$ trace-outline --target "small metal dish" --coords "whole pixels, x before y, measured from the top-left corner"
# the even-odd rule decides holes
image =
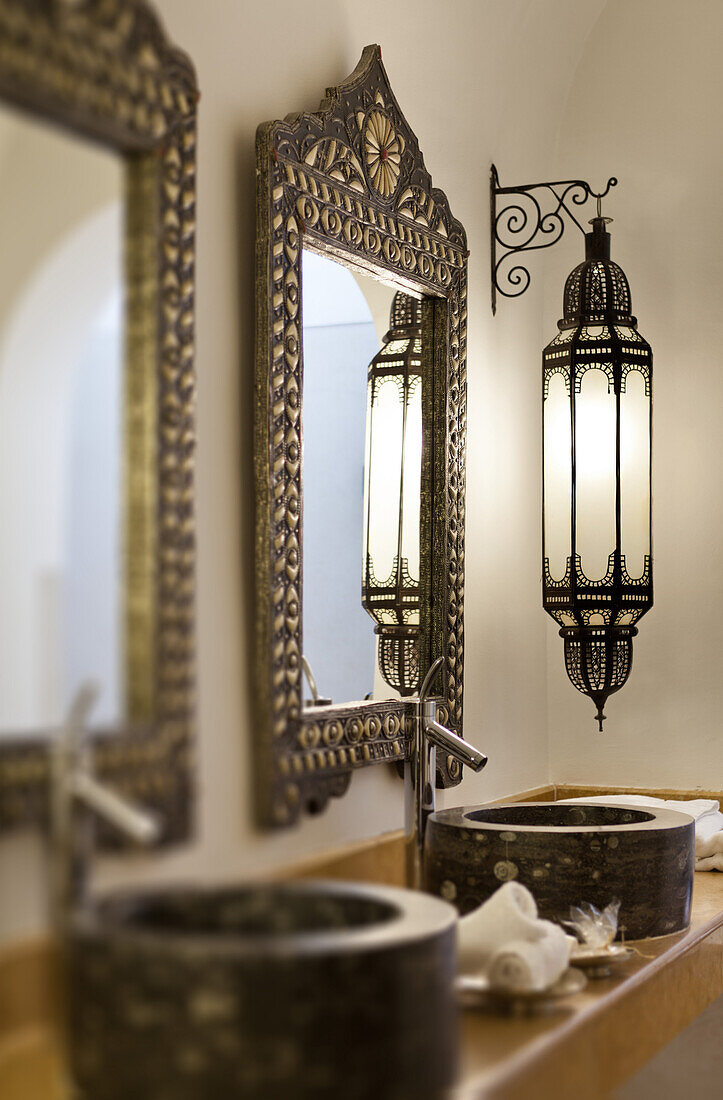
[[[585,972],[589,978],[602,978],[610,976],[613,967],[630,959],[636,953],[633,949],[621,944],[610,944],[603,948],[596,947],[594,948],[581,944],[571,950],[570,965]]]
[[[555,1007],[560,1000],[581,992],[587,984],[587,977],[581,970],[569,967],[549,988],[537,991],[513,991],[491,987],[488,978],[484,975],[459,975],[455,981],[455,989],[460,1006],[466,1008],[487,1008],[515,1015],[524,1015],[547,1011]]]

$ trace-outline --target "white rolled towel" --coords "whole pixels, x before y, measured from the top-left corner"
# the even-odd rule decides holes
[[[695,871],[723,871],[723,829],[696,838],[696,856]]]
[[[698,852],[698,848],[703,846],[707,841],[716,836],[723,830],[723,814],[718,811],[707,814],[696,821],[695,829],[696,835],[696,855]]]
[[[708,856],[696,858],[695,871],[716,871],[723,872],[723,847],[722,850]],[[723,845],[723,833],[721,833],[721,841]]]
[[[512,940],[536,940],[541,936],[540,924],[548,923],[537,920],[537,906],[531,892],[519,883],[509,882],[497,889],[490,898],[474,911],[460,919],[457,926],[458,967],[462,972],[477,973],[485,969],[490,959],[497,949]]]
[[[547,984],[547,963],[541,941],[512,940],[497,950],[491,959],[488,968],[488,978],[492,988],[514,992],[523,992],[543,990]]]
[[[570,951],[570,939],[561,928],[548,922],[539,922],[547,926],[536,941],[512,940],[497,950],[490,960],[487,972],[490,984],[493,988],[519,992],[541,991],[550,987],[568,967]]]
[[[550,921],[541,921],[543,928],[541,942],[547,962],[548,970],[547,977],[550,985],[568,968],[572,949],[577,943],[577,938],[565,932],[563,928]]]
[[[717,813],[706,816],[696,823],[695,858],[695,871],[723,871],[723,814]]]

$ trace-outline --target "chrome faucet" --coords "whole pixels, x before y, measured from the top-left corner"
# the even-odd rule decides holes
[[[92,774],[92,748],[87,731],[87,718],[98,694],[97,686],[88,682],[79,689],[51,751],[50,871],[51,877],[51,914],[55,930],[62,932],[72,911],[86,901],[89,872],[93,851],[93,824],[87,811],[91,811],[138,844],[149,845],[159,838],[160,831],[158,822],[151,814],[137,808],[98,781]],[[85,811],[81,818],[77,811],[79,806]]]
[[[443,657],[438,657],[426,674],[418,697],[416,714],[408,746],[404,771],[405,783],[405,854],[407,887],[419,889],[422,884],[424,841],[427,818],[435,810],[436,750],[437,746],[454,757],[460,764],[478,772],[486,765],[488,759],[462,738],[436,721],[436,700],[429,697],[429,690],[443,663]]]

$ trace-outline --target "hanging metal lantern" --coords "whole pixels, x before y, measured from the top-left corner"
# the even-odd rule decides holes
[[[594,701],[601,731],[607,697],[625,684],[632,664],[632,639],[637,633],[637,623],[653,604],[651,536],[651,457],[652,351],[638,331],[626,275],[610,258],[610,238],[604,217],[592,219],[593,231],[586,234],[586,259],[568,276],[564,293],[563,319],[558,323],[559,333],[543,352],[543,606],[561,627],[567,673],[575,687]]]
[[[380,670],[385,681],[403,696],[414,695],[419,688],[420,560],[420,506],[422,439],[421,302],[400,291],[393,298],[390,314],[390,329],[368,370],[367,445],[365,472],[365,518],[362,605],[375,622]]]

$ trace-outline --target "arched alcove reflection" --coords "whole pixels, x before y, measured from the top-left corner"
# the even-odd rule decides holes
[[[52,728],[60,723],[81,681],[97,681],[101,694],[94,711],[94,724],[113,724],[122,717],[124,692],[122,683],[121,528],[122,205],[114,201],[73,228],[54,246],[15,299],[0,336],[0,576],[0,729],[15,733]]]

